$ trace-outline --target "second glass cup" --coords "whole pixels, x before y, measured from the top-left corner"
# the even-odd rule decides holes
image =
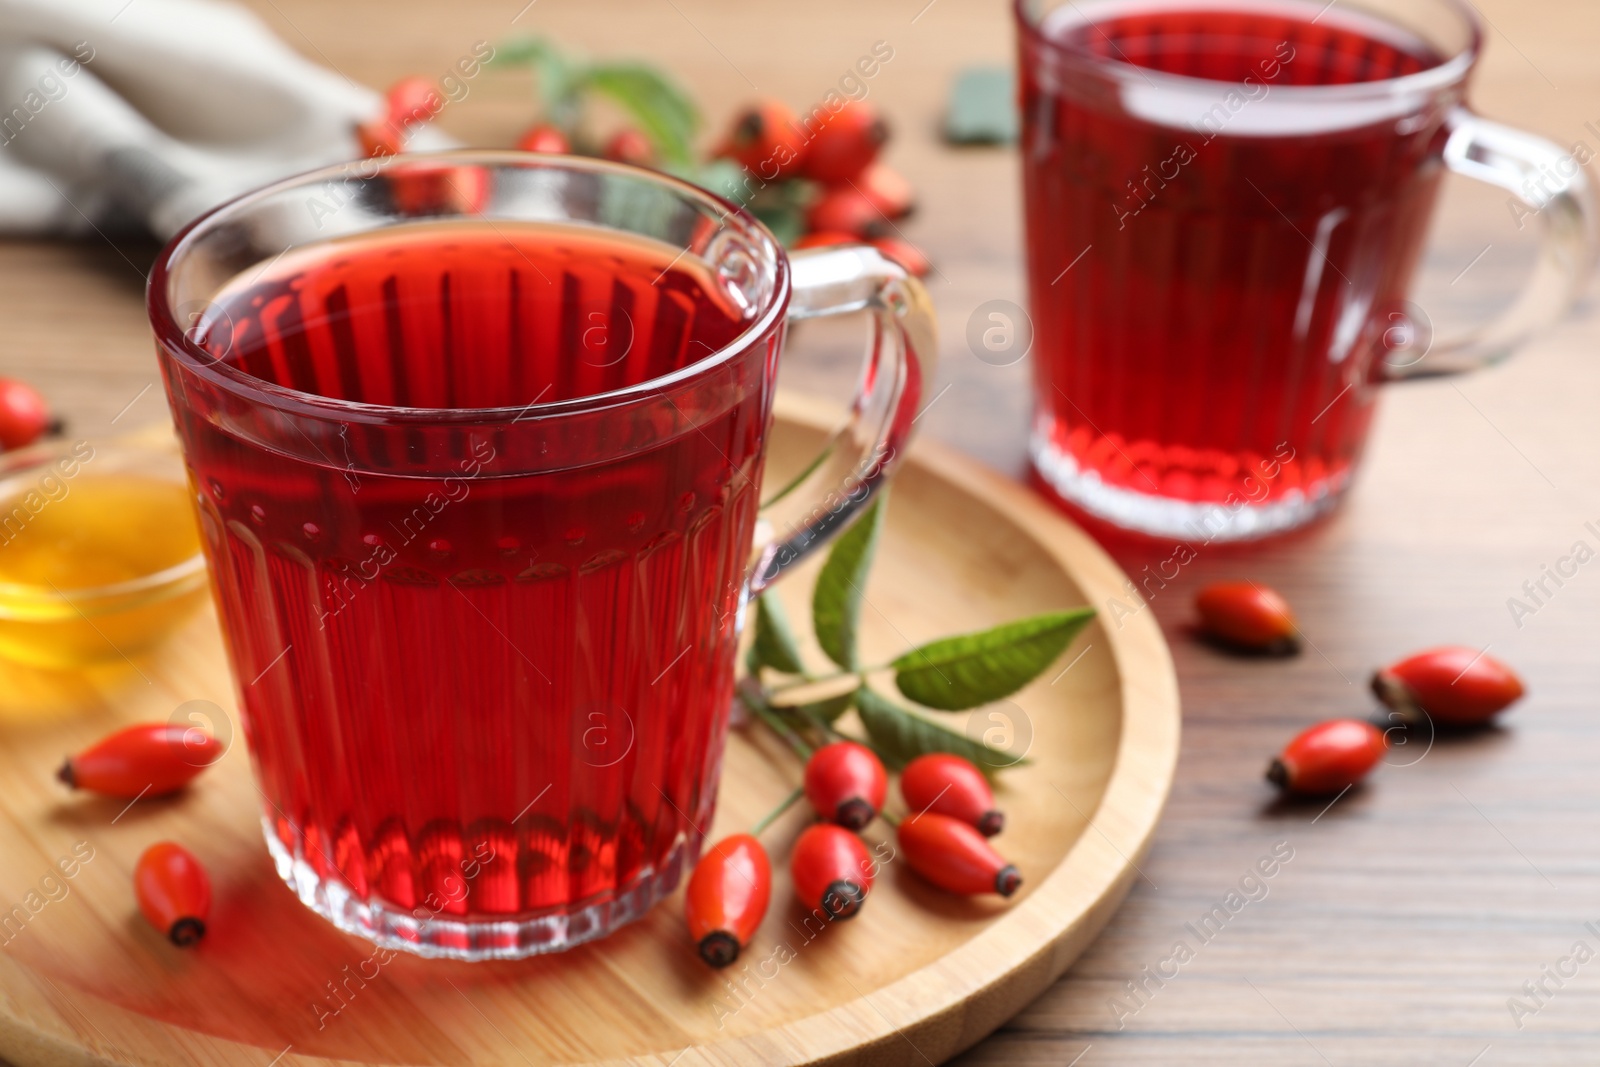
[[[1016,0],[1022,88],[1022,146],[1036,403],[1031,452],[1046,488],[1081,512],[1126,530],[1193,543],[1252,539],[1299,527],[1335,506],[1348,486],[1366,439],[1379,384],[1387,380],[1453,372],[1497,360],[1570,306],[1594,258],[1596,212],[1580,161],[1550,142],[1477,117],[1462,102],[1482,42],[1477,18],[1455,0]],[[1504,315],[1456,341],[1434,340],[1407,296],[1445,170],[1502,187],[1521,224],[1537,223],[1544,234],[1543,258],[1521,297]]]

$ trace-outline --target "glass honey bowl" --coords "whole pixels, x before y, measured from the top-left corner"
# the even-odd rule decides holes
[[[163,430],[122,439],[56,441],[0,456],[0,656],[37,667],[65,669],[130,659],[153,648],[203,603],[208,592],[205,565],[184,467],[175,444]]]

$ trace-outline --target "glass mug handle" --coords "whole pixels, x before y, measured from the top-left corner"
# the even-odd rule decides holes
[[[1541,225],[1541,249],[1535,270],[1515,303],[1498,317],[1465,333],[1433,345],[1417,360],[1403,366],[1385,363],[1385,378],[1397,380],[1453,374],[1490,365],[1510,354],[1536,331],[1555,322],[1572,306],[1585,284],[1597,250],[1597,209],[1592,185],[1582,163],[1550,140],[1482,118],[1459,106],[1446,118],[1450,132],[1443,159],[1452,172],[1507,190],[1515,198],[1519,230],[1528,217],[1536,217]]]
[[[934,375],[937,360],[936,319],[926,290],[918,280],[870,246],[839,246],[791,253],[791,296],[788,316],[791,321],[868,311],[873,323],[859,385],[845,425],[834,434],[812,465],[763,504],[764,510],[802,487],[821,480],[825,472],[847,461],[848,469],[819,500],[761,548],[746,580],[747,594],[753,598],[842,531],[873,501],[902,457],[927,384]]]

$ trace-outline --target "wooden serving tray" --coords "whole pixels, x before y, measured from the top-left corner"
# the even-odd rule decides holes
[[[999,796],[1009,824],[996,843],[1026,878],[1013,900],[952,898],[890,861],[859,918],[819,930],[792,901],[780,861],[770,915],[739,965],[713,973],[694,956],[676,898],[610,938],[557,956],[476,965],[390,954],[334,928],[302,906],[275,875],[260,836],[258,799],[242,742],[179,797],[133,803],[67,793],[52,777],[61,757],[126,721],[167,720],[182,703],[206,699],[234,712],[233,692],[212,613],[207,609],[152,658],[76,674],[53,674],[0,664],[0,943],[0,1055],[17,1064],[219,1064],[282,1067],[343,1061],[376,1064],[924,1064],[941,1060],[977,1041],[1042,991],[1105,925],[1132,882],[1169,790],[1179,741],[1178,693],[1168,651],[1150,613],[1093,623],[1053,669],[1012,701],[970,713],[1030,754],[1032,763],[1003,773]],[[923,442],[900,472],[863,613],[865,657],[881,663],[911,644],[1045,610],[1104,602],[1123,588],[1124,576],[1089,538],[1025,490],[951,451]],[[217,891],[209,934],[196,949],[174,949],[138,916],[131,887],[131,866],[145,846],[163,837],[183,841],[210,867]],[[714,838],[748,825],[799,781],[796,760],[767,737],[736,728],[729,744]],[[812,403],[781,399],[768,481],[800,469],[819,447],[832,420]],[[765,835],[777,858],[808,817],[797,807]],[[801,573],[781,590],[797,622],[805,619],[811,576]],[[869,843],[893,838],[881,821],[868,828]]]

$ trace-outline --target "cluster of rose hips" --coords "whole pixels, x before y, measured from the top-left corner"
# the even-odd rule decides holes
[[[820,820],[806,827],[795,841],[789,860],[795,895],[802,906],[829,921],[849,920],[861,910],[880,865],[858,834],[879,814],[895,825],[898,854],[913,870],[940,889],[964,895],[995,893],[1008,898],[1021,886],[1021,875],[986,840],[1002,831],[1005,822],[983,773],[973,763],[952,754],[932,753],[915,758],[901,770],[899,787],[910,814],[895,820],[884,811],[889,775],[873,750],[847,739],[817,747],[806,760],[802,793]],[[686,888],[686,925],[703,961],[714,967],[728,966],[748,946],[766,913],[771,897],[771,862],[757,835],[788,806],[787,802],[749,833],[734,834],[715,843],[701,857]]]
[[[1425,723],[1457,730],[1482,726],[1525,694],[1523,683],[1509,667],[1484,652],[1463,646],[1444,646],[1420,652],[1373,672],[1371,690],[1385,708],[1389,723],[1343,718],[1321,722],[1296,735],[1270,763],[1265,777],[1284,791],[1304,796],[1323,796],[1341,792],[1363,779],[1387,751],[1391,729],[1414,730]],[[1222,645],[1252,653],[1289,654],[1300,648],[1300,629],[1286,600],[1276,591],[1248,580],[1215,583],[1201,590],[1196,600],[1201,632]]]
[[[57,777],[69,787],[135,801],[175,793],[223,754],[224,746],[213,736],[199,729],[169,724],[147,723],[123,728],[64,761]],[[142,915],[177,946],[193,945],[204,935],[211,901],[211,884],[207,872],[193,854],[176,842],[162,841],[149,846],[138,859],[134,872],[135,893]]]
[[[899,235],[894,223],[912,213],[915,198],[909,181],[879,158],[890,133],[876,108],[864,101],[846,101],[836,110],[820,107],[804,121],[782,102],[765,99],[739,112],[725,138],[711,151],[711,159],[731,161],[743,170],[733,196],[760,214],[769,203],[803,203],[803,231],[792,243],[800,249],[867,242],[911,273],[921,277],[931,269],[926,255]],[[356,128],[365,155],[378,159],[403,152],[416,129],[436,116],[444,102],[431,80],[410,76],[395,83],[385,95],[385,114]],[[603,158],[642,167],[659,167],[662,162],[656,145],[636,127],[622,127],[597,146],[577,145],[562,127],[542,120],[522,133],[514,146],[521,151],[559,155],[589,149]],[[428,172],[407,174],[397,187],[396,194],[422,203],[469,201],[478,191],[471,177],[440,168],[437,182],[430,184]]]
[[[865,101],[846,101],[834,112],[821,107],[804,122],[782,102],[769,99],[755,103],[739,113],[713,156],[734,161],[765,187],[801,183],[806,232],[793,245],[801,249],[849,243],[869,242],[913,275],[924,276],[931,267],[922,252],[898,235],[894,222],[911,214],[916,203],[910,182],[878,157],[889,138],[889,128],[874,106]]]

